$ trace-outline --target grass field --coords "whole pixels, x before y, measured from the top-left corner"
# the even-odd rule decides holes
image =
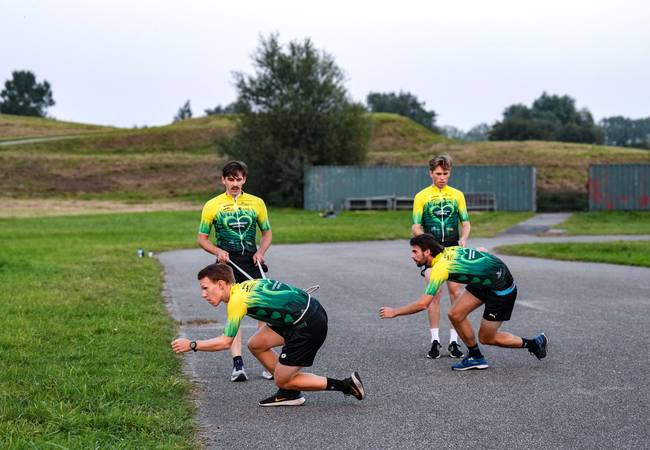
[[[568,220],[556,227],[566,230],[569,235],[583,235],[642,234],[650,234],[650,212],[646,211],[613,211],[611,212],[599,212],[577,213],[573,214]]]
[[[91,215],[42,218],[0,219],[0,239],[3,244],[0,256],[0,308],[3,312],[0,318],[0,448],[194,448],[193,409],[189,400],[190,385],[181,373],[180,359],[172,354],[169,345],[177,330],[170,320],[161,297],[162,273],[155,259],[136,257],[136,248],[158,251],[194,247],[199,215],[198,211]],[[272,209],[270,213],[276,243],[408,238],[410,225],[408,213],[347,213],[333,219],[324,219],[312,212]],[[522,220],[526,214],[485,213],[473,215],[472,220],[477,236]]]
[[[575,261],[594,262],[650,267],[650,241],[619,241],[603,243],[560,243],[538,244],[525,244],[502,246],[497,249],[501,252],[512,255],[537,257],[542,258]]]
[[[500,251],[506,254],[537,257],[551,259],[607,263],[650,267],[650,241],[620,241],[604,243],[559,243],[537,244],[523,244],[498,247]],[[556,227],[565,230],[571,235],[627,235],[650,234],[650,212],[630,211],[619,211],[617,212],[601,212],[575,213],[566,221]]]

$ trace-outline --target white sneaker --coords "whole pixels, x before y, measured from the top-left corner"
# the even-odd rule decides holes
[[[248,380],[248,377],[243,367],[242,368],[238,370],[238,369],[234,367],[231,376],[231,381],[234,382],[240,382]]]
[[[274,377],[275,376],[266,370],[263,370],[262,373],[262,377],[267,380],[273,380]]]

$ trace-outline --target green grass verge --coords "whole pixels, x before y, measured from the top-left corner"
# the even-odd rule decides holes
[[[623,235],[630,234],[650,234],[650,212],[644,211],[613,211],[609,212],[595,212],[575,213],[565,222],[556,227],[566,230],[569,235],[604,235],[619,234]]]
[[[618,264],[635,266],[650,267],[650,241],[618,241],[603,243],[564,243],[542,244],[527,244],[511,245],[498,247],[498,251],[509,255],[528,256],[551,259]]]
[[[190,384],[181,372],[181,360],[171,352],[169,345],[177,330],[167,313],[161,297],[162,273],[155,259],[135,257],[137,247],[157,251],[194,247],[200,212],[174,212],[119,214],[0,220],[0,238],[2,245],[0,256],[0,349],[0,448],[197,448],[193,424],[194,410],[189,399]],[[410,234],[410,214],[406,212],[374,212],[344,213],[333,219],[322,219],[314,212],[274,209],[270,211],[275,243],[407,238]],[[526,214],[485,213],[472,215],[475,233],[509,225],[522,219]]]

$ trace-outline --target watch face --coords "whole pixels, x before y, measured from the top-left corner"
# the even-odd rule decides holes
[[[196,341],[192,341],[191,340],[190,345],[191,350],[196,351],[196,345],[197,345]]]

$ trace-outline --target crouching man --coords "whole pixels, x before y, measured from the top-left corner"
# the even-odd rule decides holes
[[[546,357],[548,340],[543,333],[530,339],[519,337],[499,329],[503,322],[510,319],[517,295],[517,289],[513,278],[507,266],[497,257],[479,249],[454,246],[445,248],[430,235],[422,234],[411,239],[411,257],[417,265],[431,267],[430,280],[425,292],[417,301],[400,308],[380,307],[380,318],[386,319],[415,313],[426,309],[433,299],[442,284],[447,280],[466,285],[466,289],[448,312],[449,319],[468,348],[468,356],[459,363],[452,366],[453,370],[487,369],[489,365],[479,349],[474,331],[468,317],[470,313],[480,307],[485,306],[483,317],[479,330],[479,340],[483,344],[512,348],[525,348],[538,359]]]
[[[302,368],[311,366],[318,351],[326,339],[328,318],[324,309],[317,300],[303,290],[278,281],[267,279],[258,279],[236,284],[232,270],[227,264],[210,264],[197,273],[203,298],[216,308],[222,302],[227,303],[227,322],[222,336],[206,340],[175,339],[171,344],[174,352],[179,353],[191,351],[221,351],[229,348],[245,315],[266,323],[248,342],[249,350],[272,375],[279,389],[276,394],[259,402],[259,406],[301,406],[306,400],[300,391],[338,391],[361,400],[366,396],[359,374],[354,371],[349,378],[341,379],[328,378],[300,371]],[[280,356],[272,349],[278,346],[282,346]]]

